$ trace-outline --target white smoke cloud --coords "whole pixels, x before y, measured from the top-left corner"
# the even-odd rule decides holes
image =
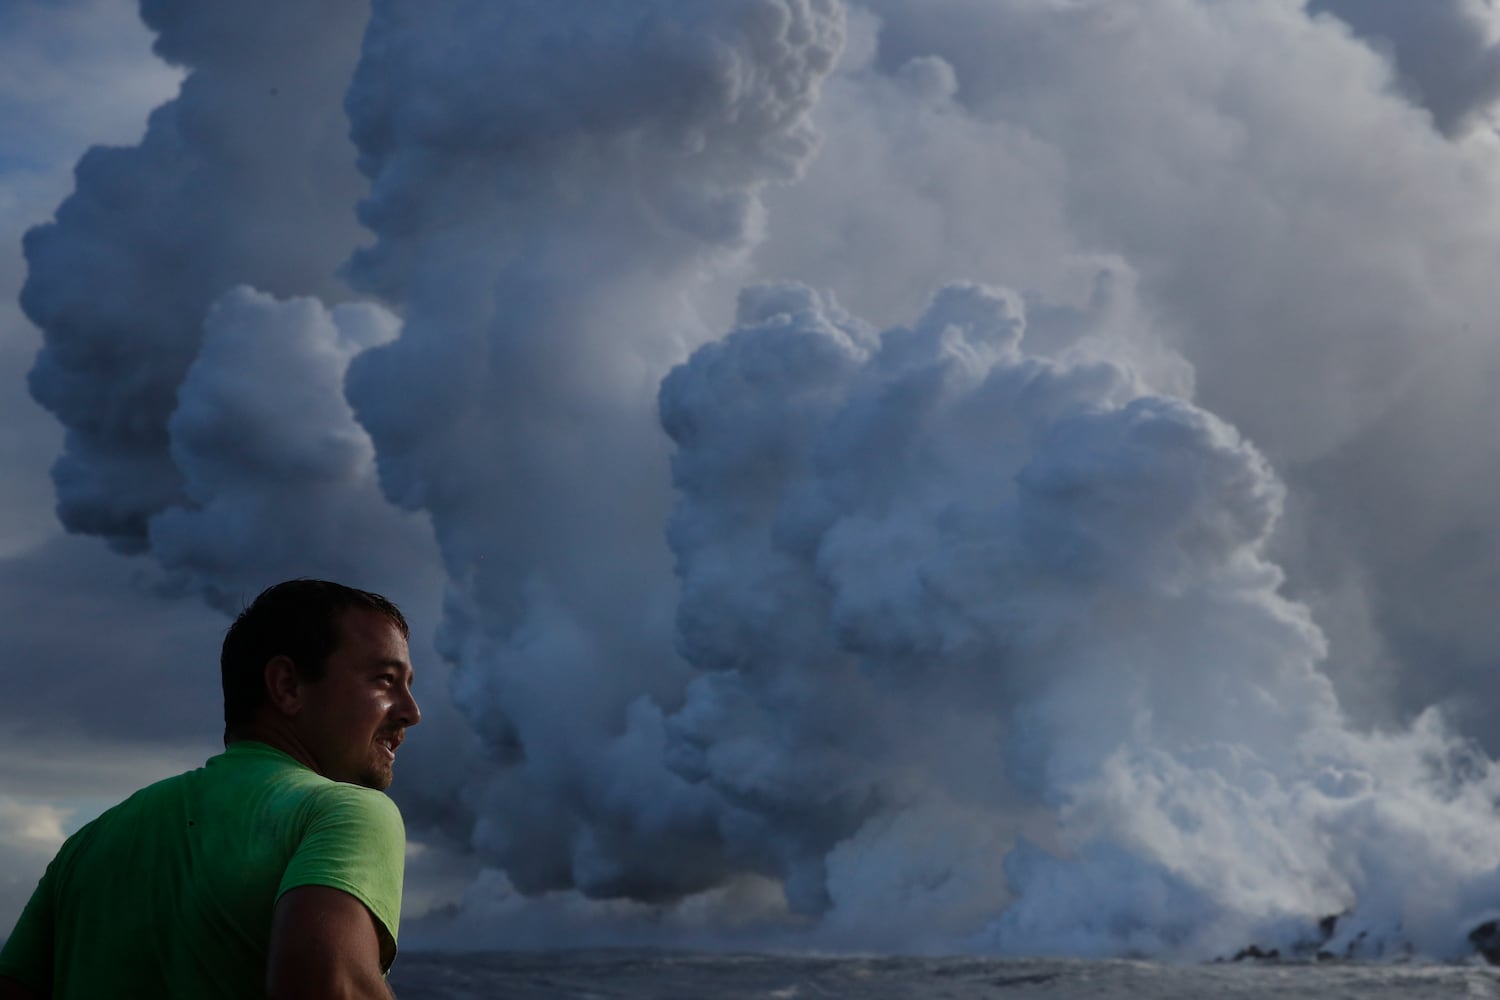
[[[1466,933],[1495,914],[1494,768],[1428,714],[1408,733],[1385,737],[1354,736],[1335,729],[1309,730],[1297,738],[1296,768],[1286,771],[1245,747],[1220,744],[1192,760],[1153,751],[1117,754],[1080,788],[1062,811],[1062,857],[1024,843],[1005,860],[1011,888],[1020,896],[981,937],[989,946],[1009,955],[1038,953],[1226,955],[1250,941],[1311,955],[1315,948],[1337,956],[1394,957],[1412,952],[1455,960],[1470,953]],[[1314,914],[1338,918],[1329,936],[1314,928]]]
[[[390,508],[377,488],[371,442],[342,397],[343,374],[353,355],[394,336],[397,320],[373,307],[335,304],[351,297],[336,272],[360,240],[354,204],[362,189],[342,104],[369,9],[354,2],[311,19],[295,3],[203,10],[196,5],[146,0],[140,16],[157,33],[155,52],[184,71],[179,94],[153,113],[139,146],[90,148],[76,167],[76,187],[51,221],[25,234],[29,272],[20,303],[44,337],[29,379],[33,396],[60,419],[68,437],[54,469],[59,518],[71,531],[100,536],[121,553],[150,551],[165,572],[152,585],[200,593],[221,610],[235,611],[264,585],[289,576],[325,573],[400,592],[403,578],[422,578],[433,570],[426,522]]]
[[[1262,459],[1221,423],[1183,403],[1146,395],[1128,370],[1084,356],[1054,361],[1021,352],[1025,318],[1013,294],[962,284],[942,291],[919,323],[878,337],[808,290],[784,285],[745,296],[738,330],[673,373],[662,386],[663,423],[678,445],[673,474],[682,496],[669,530],[683,582],[678,631],[684,655],[705,673],[672,723],[676,769],[761,820],[740,825],[753,844],[776,853],[794,910],[828,912],[838,933],[896,943],[923,926],[937,944],[996,901],[998,862],[1026,811],[1059,806],[1123,746],[1178,752],[1203,745],[1288,746],[1300,732],[1337,715],[1328,683],[1314,671],[1322,641],[1300,610],[1275,596],[1281,576],[1259,554],[1279,510],[1281,491]],[[929,855],[909,827],[990,846]],[[879,868],[893,897],[882,897],[868,873]],[[886,925],[890,913],[922,913],[927,918]]]
[[[586,12],[552,4],[377,4],[347,103],[371,192],[360,213],[378,239],[350,264],[354,281],[401,306],[404,322],[399,340],[354,359],[348,393],[377,447],[381,482],[393,502],[429,513],[450,580],[441,647],[457,666],[453,684],[459,705],[506,770],[481,791],[475,844],[527,893],[578,886],[590,895],[668,898],[711,887],[727,875],[707,799],[664,770],[660,707],[678,700],[688,674],[669,645],[673,580],[659,533],[669,505],[665,444],[652,414],[656,383],[700,331],[692,304],[703,283],[753,241],[761,224],[760,189],[795,176],[815,147],[807,115],[840,44],[842,10],[829,0],[737,0],[705,5],[656,2]],[[577,71],[558,77],[552,53],[565,49]]]
[[[52,542],[4,566],[7,588],[51,587],[45,607],[15,633],[30,665],[75,662],[86,681],[60,670],[30,681],[32,712],[19,725],[97,738],[198,739],[195,761],[211,753],[221,727],[214,662],[222,619],[199,614],[183,625],[146,592],[199,594],[220,611],[234,612],[265,585],[292,576],[326,574],[385,592],[404,605],[420,635],[430,632],[440,575],[426,520],[387,505],[376,482],[373,447],[342,396],[343,375],[352,355],[395,334],[396,320],[375,307],[355,304],[336,272],[362,238],[354,206],[363,188],[342,105],[369,8],[343,3],[312,16],[298,3],[236,4],[210,10],[191,4],[146,2],[140,14],[157,35],[156,52],[180,67],[181,91],[153,113],[137,146],[94,147],[79,161],[74,192],[24,240],[29,272],[20,305],[42,334],[29,388],[64,426],[64,452],[53,469],[60,517],[68,530],[102,537],[121,553],[151,552],[155,565],[121,566],[101,556],[92,565],[68,544]],[[437,734],[408,759],[415,824],[466,822],[455,792],[466,749],[443,706],[428,703]],[[140,733],[141,715],[119,707],[141,697],[155,706],[149,734]],[[424,671],[423,695],[441,690],[442,670]],[[105,635],[131,650],[98,650]],[[100,589],[113,594],[109,614],[101,614]],[[424,669],[432,658],[413,644]]]
[[[875,336],[809,290],[785,285],[745,296],[739,329],[674,372],[663,385],[663,423],[678,445],[673,474],[682,496],[670,530],[684,584],[678,622],[685,657],[706,671],[671,724],[677,770],[760,820],[739,825],[785,874],[792,907],[826,915],[823,934],[893,947],[938,947],[986,912],[1004,912],[971,944],[1008,953],[1225,955],[1250,941],[1461,957],[1497,877],[1495,766],[1427,713],[1408,733],[1363,736],[1349,727],[1320,668],[1326,644],[1304,608],[1281,597],[1282,574],[1265,556],[1284,493],[1264,459],[1224,423],[1183,401],[1146,394],[1127,370],[1072,350],[1064,361],[1026,354],[1016,297],[978,285],[944,289],[916,325]],[[1320,943],[1316,920],[1342,914],[1335,938]],[[1043,809],[1056,821],[1027,832],[1020,818]]]
[[[175,406],[175,393],[197,351],[208,306],[231,287],[245,283],[280,296],[314,293],[337,298],[334,270],[358,239],[350,205],[360,190],[340,113],[340,97],[351,72],[364,13],[358,4],[344,4],[313,20],[298,15],[293,4],[203,11],[190,4],[146,3],[141,14],[157,33],[156,52],[190,69],[176,99],[155,110],[139,147],[94,147],[78,162],[75,191],[59,206],[55,221],[29,231],[24,242],[30,271],[20,301],[46,339],[31,374],[31,393],[68,428],[68,446],[54,469],[60,519],[70,530],[101,536],[121,551],[143,551],[149,518],[183,499],[182,479],[168,452],[167,422]]]
[[[305,298],[283,303],[244,287],[229,291],[209,311],[200,348],[177,390],[177,406],[167,422],[170,456],[181,477],[184,502],[155,514],[148,523],[149,548],[167,573],[203,589],[208,599],[234,614],[264,581],[295,567],[300,574],[335,579],[395,579],[425,558],[426,522],[393,510],[379,493],[371,443],[343,397],[344,373],[352,356],[395,337],[398,320],[375,305],[345,304],[328,311],[317,300]]]
[[[159,110],[139,148],[91,151],[55,223],[28,236],[27,312],[47,337],[31,386],[69,431],[56,478],[64,523],[154,560],[220,606],[291,565],[428,579],[438,559],[447,582],[440,639],[455,701],[489,763],[461,759],[413,803],[477,856],[433,872],[480,871],[453,925],[591,927],[626,940],[633,921],[678,934],[684,913],[790,940],[859,947],[1197,955],[1316,938],[1319,917],[1345,912],[1326,948],[1458,956],[1497,883],[1493,764],[1427,705],[1459,694],[1492,708],[1494,444],[1474,431],[1487,411],[1497,144],[1463,127],[1487,106],[1485,73],[1450,91],[1428,82],[1424,38],[1455,30],[1479,63],[1489,44],[1475,5],[1443,4],[1354,28],[1390,38],[1396,67],[1337,21],[1290,0],[1245,5],[947,0],[655,0],[585,13],[560,3],[378,2],[309,17],[296,5],[147,3],[160,54],[189,68],[180,98]],[[731,335],[714,340],[735,288],[749,280]],[[349,305],[337,271],[353,285],[386,305]],[[1426,111],[1400,94],[1415,79]]]
[[[870,3],[881,19],[855,17],[856,58],[829,85],[821,155],[802,184],[772,194],[770,238],[757,260],[764,272],[829,287],[856,310],[885,324],[915,312],[925,291],[957,276],[1015,283],[1033,301],[1081,301],[1080,287],[1101,271],[1112,274],[1114,290],[1099,301],[1117,317],[1105,339],[1157,387],[1196,399],[1256,442],[1295,488],[1277,552],[1298,595],[1310,601],[1333,641],[1329,670],[1363,719],[1393,721],[1440,700],[1486,741],[1478,720],[1495,708],[1493,616],[1482,611],[1494,561],[1487,515],[1497,498],[1489,436],[1472,434],[1495,351],[1485,319],[1497,306],[1486,263],[1496,220],[1494,145],[1482,131],[1451,143],[1395,90],[1389,64],[1330,17],[1310,18],[1294,3],[1225,8],[1179,2],[1126,9],[940,0],[935,4]],[[903,83],[907,69],[934,58],[953,68],[955,89],[918,98]],[[1408,20],[1443,19],[1454,4],[1413,5]],[[1163,346],[1177,347],[1193,374],[1173,366]],[[1164,361],[1142,364],[1143,346]]]
[[[1196,368],[1199,395],[1280,461],[1308,458],[1338,445],[1389,404],[1410,378],[1409,352],[1423,331],[1458,331],[1478,285],[1477,263],[1489,231],[1493,176],[1477,167],[1490,153],[1446,144],[1408,104],[1389,93],[1386,65],[1331,21],[1311,21],[1295,3],[1272,3],[1229,8],[1172,2],[1110,13],[1102,6],[942,0],[926,5],[869,3],[883,18],[876,54],[877,78],[898,77],[910,60],[940,56],[957,74],[956,107],[928,122],[926,142],[904,145],[935,147],[959,165],[941,167],[936,153],[916,175],[925,180],[927,224],[953,230],[961,246],[999,242],[1026,247],[1039,229],[1054,242],[1016,278],[987,269],[959,275],[1014,282],[1058,296],[1059,272],[1081,252],[1117,254],[1140,279],[1149,314]],[[1000,159],[987,196],[966,175],[982,153],[962,154],[977,134]],[[1422,233],[1424,251],[1410,255],[1385,251],[1377,233]],[[897,116],[869,117],[878,132],[900,127]],[[954,277],[951,265],[927,279],[928,288]],[[833,121],[825,128],[830,153],[842,137]],[[864,311],[863,300],[830,281],[845,299]],[[1447,230],[1430,224],[1435,215],[1453,223]]]
[[[47,218],[71,185],[71,166],[88,144],[138,142],[149,110],[175,92],[180,75],[150,57],[150,35],[131,6],[103,0],[76,0],[68,5],[25,0],[0,9],[0,118],[10,125],[0,133],[0,295],[0,370],[10,373],[28,368],[41,340],[25,322],[16,300],[25,272],[19,237],[24,228]],[[54,494],[46,473],[61,447],[62,434],[55,421],[32,402],[21,379],[8,377],[0,383],[0,460],[7,472],[0,480],[0,558],[22,553],[55,533]]]
[[[1458,134],[1481,123],[1500,95],[1500,12],[1490,0],[1309,0],[1309,11],[1333,14],[1392,57],[1403,89],[1418,103],[1430,111],[1437,126],[1446,134]]]

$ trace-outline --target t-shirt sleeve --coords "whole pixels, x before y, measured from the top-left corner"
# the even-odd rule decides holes
[[[39,996],[50,996],[52,983],[54,928],[54,897],[52,881],[54,861],[47,869],[0,952],[0,975],[21,983]]]
[[[306,885],[321,885],[344,890],[360,900],[384,927],[393,944],[397,941],[404,871],[405,839],[403,822],[395,804],[382,792],[341,783],[321,790],[313,803],[311,819],[285,870],[276,898],[293,888]]]

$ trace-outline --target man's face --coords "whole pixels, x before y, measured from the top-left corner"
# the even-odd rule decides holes
[[[302,710],[297,719],[300,738],[314,759],[315,770],[329,778],[382,790],[390,786],[396,749],[403,740],[405,728],[419,723],[421,715],[410,688],[413,675],[407,642],[393,623],[376,611],[352,608],[341,617],[341,641],[327,660],[322,678],[304,684]]]

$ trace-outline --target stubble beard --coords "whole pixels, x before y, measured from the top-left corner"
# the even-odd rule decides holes
[[[357,783],[365,787],[384,792],[393,782],[393,762],[388,760],[380,759],[384,754],[384,749],[377,746],[375,750],[368,769],[361,775]]]

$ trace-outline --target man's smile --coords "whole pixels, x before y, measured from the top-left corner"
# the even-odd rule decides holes
[[[404,740],[404,734],[400,733],[393,733],[379,736],[376,741],[381,747],[391,760],[395,759],[396,750]]]

